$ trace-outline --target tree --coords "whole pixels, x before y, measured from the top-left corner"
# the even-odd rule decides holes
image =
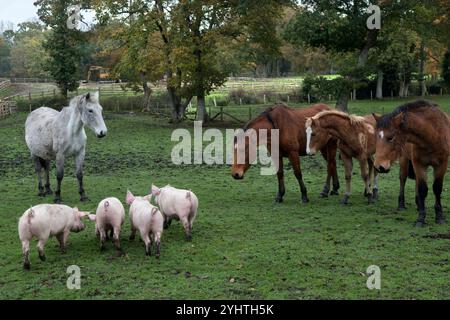
[[[67,97],[68,92],[76,90],[79,85],[78,81],[80,78],[80,70],[79,66],[82,58],[82,48],[84,40],[81,32],[75,29],[68,28],[67,23],[69,16],[67,11],[69,6],[80,2],[72,0],[39,0],[33,4],[38,7],[38,15],[41,20],[46,26],[51,28],[51,31],[44,43],[44,47],[49,57],[45,63],[45,69],[51,74],[59,88],[63,96]]]
[[[11,44],[7,39],[2,36],[0,36],[0,76],[5,77],[9,76],[10,75],[11,67]]]

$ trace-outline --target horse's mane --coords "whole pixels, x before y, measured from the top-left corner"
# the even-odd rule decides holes
[[[350,121],[351,126],[356,126],[365,123],[365,118],[357,115],[354,115],[348,114],[344,112],[336,110],[325,110],[318,113],[314,116],[310,118],[308,118],[305,125],[306,127],[310,127],[312,125],[312,121],[314,120],[318,120],[323,117],[330,115],[335,115],[341,117]]]
[[[283,103],[280,103],[273,106],[267,108],[256,117],[248,122],[243,128],[244,131],[248,130],[251,125],[262,117],[266,117],[270,115],[271,112],[280,107],[288,107],[287,105]],[[269,121],[271,121],[270,119]]]
[[[385,129],[389,127],[390,126],[393,119],[398,115],[405,112],[412,111],[416,110],[420,108],[436,108],[438,105],[434,103],[427,100],[419,100],[414,102],[413,102],[402,105],[398,107],[392,112],[388,114],[384,115],[380,118],[378,119],[377,124],[377,128],[381,129]]]

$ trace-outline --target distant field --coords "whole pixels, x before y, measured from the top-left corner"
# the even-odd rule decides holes
[[[127,217],[121,237],[122,246],[126,254],[120,258],[109,243],[105,253],[99,253],[99,243],[94,234],[94,224],[87,222],[87,230],[70,236],[67,254],[61,255],[54,237],[46,244],[47,262],[39,261],[34,241],[31,246],[31,271],[22,271],[21,248],[17,233],[17,222],[22,213],[32,205],[53,200],[49,197],[43,200],[37,197],[37,182],[24,139],[25,112],[0,120],[0,239],[2,246],[0,252],[0,299],[311,299],[450,299],[448,252],[450,248],[449,240],[424,238],[431,233],[449,231],[449,225],[434,225],[433,194],[427,198],[428,224],[424,229],[415,229],[414,183],[408,180],[406,194],[408,211],[397,213],[398,169],[380,177],[380,200],[374,205],[368,206],[362,194],[363,184],[359,176],[359,166],[355,163],[351,204],[345,207],[339,204],[341,196],[319,199],[325,176],[325,162],[319,157],[302,157],[302,168],[311,203],[301,204],[298,185],[289,165],[285,177],[287,190],[284,204],[273,203],[277,188],[276,177],[259,175],[258,167],[251,168],[243,181],[234,181],[226,165],[192,165],[176,166],[170,161],[171,149],[177,143],[170,140],[174,127],[165,119],[138,113],[118,113],[105,112],[105,120],[109,130],[106,139],[97,140],[89,130],[85,175],[86,190],[91,202],[79,203],[73,160],[67,163],[62,194],[64,203],[94,212],[98,202],[106,196],[115,196],[123,201],[128,188],[138,195],[147,193],[151,184],[164,185],[169,183],[175,186],[192,189],[199,197],[200,207],[191,243],[185,243],[181,225],[176,221],[163,235],[161,260],[145,256],[143,243],[138,240],[129,241],[130,228]],[[350,102],[350,111],[360,114],[388,112],[406,100]],[[225,117],[224,122],[208,123],[209,127],[236,128],[248,120],[248,107],[226,107],[226,111],[239,118],[242,123],[235,123]],[[368,290],[366,270],[371,264],[381,267],[381,291]],[[74,263],[81,268],[81,290],[68,290],[66,268]],[[450,220],[450,176],[446,178],[443,195],[444,212]],[[450,97],[430,97],[450,113]],[[338,161],[342,195],[344,180],[342,164]],[[268,106],[252,106],[254,115]],[[192,122],[187,122],[182,125],[192,133]],[[53,188],[56,180],[54,169],[52,173]]]

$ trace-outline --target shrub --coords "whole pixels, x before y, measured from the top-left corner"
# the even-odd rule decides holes
[[[256,104],[260,103],[259,99],[254,95],[245,91],[244,89],[235,89],[237,90],[232,90],[230,91],[228,96],[229,100],[230,101],[237,105],[241,104],[241,100],[243,104]]]

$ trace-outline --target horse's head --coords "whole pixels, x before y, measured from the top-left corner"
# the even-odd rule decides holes
[[[305,125],[306,131],[307,142],[306,143],[306,153],[309,155],[316,155],[317,151],[322,149],[329,142],[330,136],[319,124],[319,120],[312,118],[308,118]]]
[[[94,132],[98,138],[102,138],[106,136],[107,132],[107,128],[103,119],[102,114],[103,109],[99,102],[99,95],[98,91],[93,93],[88,93],[84,95],[80,98],[78,106],[81,114],[81,118],[84,125],[88,126]]]
[[[235,136],[234,141],[233,156],[231,170],[231,174],[234,179],[239,180],[244,178],[245,173],[256,158],[257,139],[255,130],[251,129],[245,131],[241,131]]]
[[[400,130],[400,126],[402,125],[403,117],[401,114],[394,116],[388,115],[380,116],[373,114],[373,115],[377,122],[377,129],[376,134],[377,140],[374,166],[379,173],[388,173],[392,165],[400,156],[402,148],[406,142]]]

